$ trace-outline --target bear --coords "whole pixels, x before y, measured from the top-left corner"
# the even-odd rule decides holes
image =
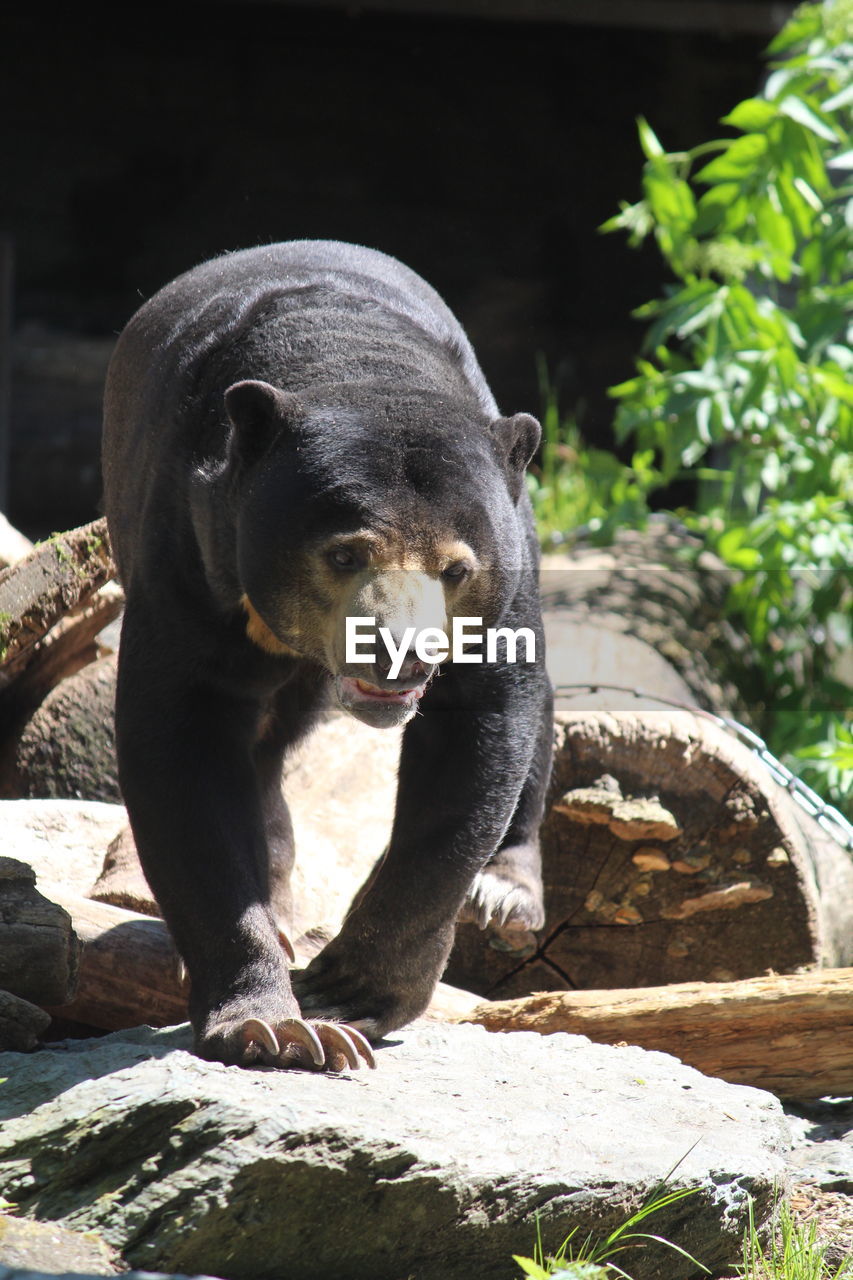
[[[118,659],[116,730],[119,781],[142,866],[187,972],[195,1052],[208,1060],[335,1071],[375,1062],[371,1045],[424,1012],[447,961],[458,918],[526,930],[544,925],[538,835],[551,761],[552,707],[538,599],[538,547],[524,473],[540,442],[540,425],[529,413],[501,416],[463,329],[437,293],[413,271],[380,251],[333,241],[302,240],[227,253],[186,272],[145,302],[120,335],[106,376],[103,445],[104,504],[113,551],[126,597]],[[293,834],[281,783],[284,756],[323,715],[346,712],[378,728],[404,724],[391,840],[348,910],[339,934],[292,976],[287,928]],[[523,631],[535,653],[515,651],[510,634]],[[438,642],[458,626],[461,638],[451,653]],[[495,637],[488,655],[473,621]]]

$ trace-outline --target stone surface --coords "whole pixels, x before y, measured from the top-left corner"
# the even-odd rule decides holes
[[[792,1177],[799,1181],[809,1181],[822,1190],[853,1195],[853,1098],[840,1099],[826,1099],[791,1107],[786,1110],[793,1143],[789,1161]]]
[[[95,1230],[134,1266],[257,1280],[299,1273],[302,1280],[345,1274],[348,1280],[516,1280],[512,1254],[532,1252],[537,1214],[546,1249],[554,1249],[570,1230],[605,1232],[619,1223],[674,1169],[672,1183],[696,1188],[695,1194],[656,1215],[647,1225],[715,1269],[737,1259],[750,1194],[760,1221],[769,1214],[775,1182],[783,1178],[788,1133],[779,1104],[767,1094],[710,1080],[666,1055],[628,1047],[593,1046],[581,1036],[491,1035],[480,1028],[414,1024],[378,1050],[378,1069],[336,1076],[240,1069],[202,1062],[187,1052],[187,1028],[125,1032],[28,1056],[0,1055],[0,1184],[23,1215],[55,1221],[72,1230]],[[651,1245],[630,1258],[636,1280],[677,1280],[692,1273],[682,1256]]]
[[[80,1233],[71,1231],[54,1223],[43,1223],[5,1213],[0,1214],[0,1280],[6,1268],[14,1269],[13,1274],[20,1274],[20,1268],[29,1271],[52,1273],[60,1266],[68,1273],[85,1273],[100,1276],[112,1276],[123,1269],[115,1251],[109,1248],[92,1232]]]
[[[0,800],[0,846],[4,855],[26,862],[36,871],[40,888],[49,883],[61,884],[68,890],[85,895],[100,872],[107,846],[127,822],[124,806],[95,801],[42,799],[36,800]]]

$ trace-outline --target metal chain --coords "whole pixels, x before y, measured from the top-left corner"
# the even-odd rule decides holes
[[[599,683],[558,684],[554,689],[556,695],[583,692],[595,693],[602,690],[630,695],[638,699],[649,699],[664,705],[689,712],[724,728],[749,746],[777,783],[786,790],[803,810],[815,819],[831,838],[847,850],[853,852],[853,826],[838,809],[826,803],[809,787],[772,754],[763,739],[740,722],[664,696],[629,687],[597,682]]]

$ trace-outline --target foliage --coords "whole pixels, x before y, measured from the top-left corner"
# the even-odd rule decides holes
[[[835,1266],[827,1262],[828,1244],[818,1244],[816,1223],[796,1224],[788,1205],[783,1202],[778,1213],[777,1231],[766,1249],[762,1244],[755,1229],[752,1204],[750,1200],[749,1227],[743,1243],[743,1260],[740,1273],[744,1280],[853,1280],[853,1255],[849,1255]]]
[[[682,1188],[662,1193],[659,1187],[638,1210],[610,1233],[603,1241],[590,1236],[577,1243],[575,1229],[566,1238],[555,1255],[546,1258],[538,1230],[534,1258],[514,1257],[524,1275],[530,1280],[613,1280],[617,1277],[630,1280],[630,1275],[612,1260],[617,1255],[651,1242],[662,1244],[682,1255],[702,1272],[708,1272],[706,1268],[678,1246],[657,1235],[635,1230],[651,1215],[666,1207],[695,1193],[696,1188]]]
[[[748,1224],[742,1246],[742,1264],[737,1268],[741,1280],[853,1280],[853,1255],[848,1255],[840,1263],[830,1264],[827,1259],[830,1243],[819,1243],[816,1222],[803,1224],[796,1222],[787,1203],[782,1202],[776,1215],[776,1229],[769,1243],[763,1243],[755,1226],[753,1201],[750,1197]],[[576,1248],[572,1248],[573,1231],[555,1256],[545,1257],[539,1229],[533,1258],[514,1257],[527,1280],[614,1280],[618,1277],[631,1280],[630,1275],[610,1259],[636,1241],[655,1240],[683,1252],[668,1241],[631,1230],[656,1210],[693,1193],[693,1189],[682,1189],[661,1195],[657,1193],[634,1215],[602,1241],[596,1242],[590,1236]],[[684,1254],[701,1271],[707,1271],[706,1267]]]
[[[582,523],[597,519],[604,534],[617,522],[638,522],[651,490],[688,477],[697,483],[696,511],[679,513],[738,575],[728,611],[752,641],[753,673],[733,672],[773,751],[838,803],[853,799],[853,740],[849,726],[850,678],[838,669],[838,655],[851,647],[853,540],[853,132],[853,0],[801,5],[769,49],[785,59],[773,65],[762,94],[740,103],[723,119],[735,136],[668,154],[646,120],[638,123],[644,159],[643,198],[611,219],[602,230],[627,232],[633,246],[652,236],[676,282],[636,313],[649,324],[636,376],[610,391],[618,402],[615,425],[618,442],[635,446],[632,466],[604,462],[573,435],[567,441],[578,469],[592,463]],[[555,524],[544,497],[576,492],[580,479],[558,475],[559,442],[551,425],[533,500],[546,528]]]
[[[610,451],[588,447],[575,423],[563,423],[555,391],[549,384],[546,370],[540,365],[540,384],[543,406],[541,417],[542,435],[538,464],[527,472],[527,481],[540,533],[545,541],[559,537],[564,530],[584,527],[598,543],[607,544],[618,528],[641,524],[647,513],[646,493],[660,481],[652,467],[653,451],[638,452],[630,466],[624,464]]]

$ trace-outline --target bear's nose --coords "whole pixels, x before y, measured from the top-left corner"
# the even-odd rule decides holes
[[[394,679],[394,683],[403,683],[414,684],[421,683],[427,678],[429,671],[427,665],[418,658],[415,652],[412,648],[406,654]],[[392,657],[380,646],[377,651],[375,666],[376,670],[383,679],[387,679],[393,663]]]

